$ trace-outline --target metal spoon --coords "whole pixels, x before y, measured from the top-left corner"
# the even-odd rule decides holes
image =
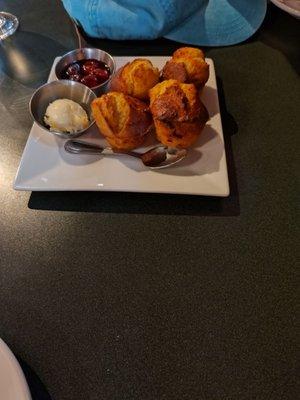
[[[127,155],[135,157],[140,159],[144,165],[152,169],[157,169],[169,167],[182,160],[187,154],[187,150],[183,149],[170,148],[162,145],[158,145],[143,153],[139,153],[134,151],[120,151],[114,150],[110,148],[104,148],[98,145],[79,140],[67,140],[64,146],[65,150],[70,153],[75,154],[83,153],[88,154],[115,155]]]

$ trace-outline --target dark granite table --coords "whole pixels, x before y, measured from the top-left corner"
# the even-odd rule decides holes
[[[0,335],[19,358],[28,379],[34,400],[160,400],[221,400],[292,400],[296,399],[296,372],[297,362],[296,309],[297,299],[296,266],[299,250],[297,238],[297,178],[299,134],[299,22],[271,5],[261,31],[245,44],[228,48],[208,49],[207,53],[216,63],[232,195],[226,199],[179,196],[102,193],[36,193],[14,192],[12,184],[32,123],[28,111],[28,101],[34,89],[45,81],[54,57],[76,46],[74,30],[59,1],[18,0],[0,1],[0,8],[13,12],[20,18],[20,30],[0,47]],[[103,40],[92,43],[117,55],[169,55],[179,45],[166,40],[118,43]]]

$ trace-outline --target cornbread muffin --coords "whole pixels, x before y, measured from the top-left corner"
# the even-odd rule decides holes
[[[110,92],[93,101],[91,106],[93,115],[100,132],[108,141],[112,148],[120,150],[128,150],[133,149],[142,145],[153,124],[152,118],[147,105],[141,101],[132,97],[119,92]]]
[[[209,76],[209,65],[205,61],[205,57],[203,51],[199,49],[190,47],[184,47],[180,48],[173,53],[171,60],[166,63],[162,71],[162,79],[175,79],[183,83],[194,83],[198,88],[202,88],[208,80]]]
[[[154,121],[157,139],[162,143],[167,146],[182,148],[190,147],[198,138],[205,125],[209,118],[208,112],[199,97],[198,91],[194,84],[184,84],[172,79],[160,83],[150,90],[150,108]]]
[[[158,68],[153,67],[152,63],[148,60],[139,58],[125,65],[118,70],[115,75],[112,79],[110,85],[110,90],[124,93],[131,96],[144,100],[149,97],[149,90],[159,82],[159,76],[160,74]]]

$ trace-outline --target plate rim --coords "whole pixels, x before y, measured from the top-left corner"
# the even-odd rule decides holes
[[[15,400],[32,400],[31,394],[25,377],[20,365],[17,360],[13,353],[5,342],[0,337],[0,355],[3,354],[6,356],[7,362],[3,365],[9,369],[9,376],[12,376],[12,380],[15,386],[17,384],[19,385],[17,387],[19,392],[18,395],[24,396]]]
[[[272,3],[276,6],[284,11],[285,11],[289,14],[297,18],[300,18],[300,11],[293,8],[282,2],[278,0],[271,0]]]

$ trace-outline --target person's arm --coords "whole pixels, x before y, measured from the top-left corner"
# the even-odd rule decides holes
[[[153,39],[165,35],[179,24],[188,18],[201,6],[203,6],[203,0],[194,0],[190,1],[182,0],[63,0],[64,5],[69,14],[74,18],[80,22],[87,34],[94,37],[116,39],[114,40],[127,39]]]

